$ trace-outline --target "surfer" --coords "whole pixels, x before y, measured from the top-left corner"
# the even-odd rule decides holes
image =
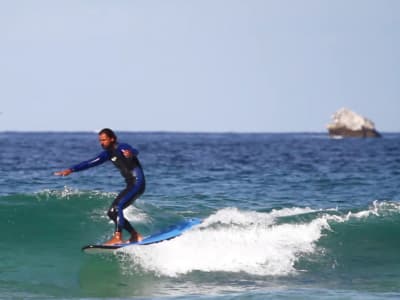
[[[123,210],[133,203],[136,199],[144,193],[145,189],[145,179],[142,167],[137,157],[138,151],[127,143],[117,143],[117,137],[111,129],[106,128],[99,131],[99,142],[104,151],[94,158],[75,165],[67,169],[53,173],[59,176],[67,176],[74,172],[85,170],[89,168],[97,166],[109,160],[118,168],[126,183],[126,188],[120,192],[111,205],[107,213],[108,217],[115,222],[115,233],[111,239],[104,243],[104,245],[111,245],[123,243],[122,234],[123,229],[127,230],[130,234],[129,242],[137,242],[142,240],[142,236],[135,230],[123,214]]]

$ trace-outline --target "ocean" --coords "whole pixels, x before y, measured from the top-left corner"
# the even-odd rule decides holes
[[[101,242],[110,237],[114,227],[106,216],[106,211],[118,192],[124,188],[124,182],[113,165],[109,163],[65,177],[53,176],[55,172],[97,155],[101,150],[95,132],[1,132],[0,137],[1,151],[0,160],[0,299],[253,299],[400,299],[400,133],[385,133],[381,139],[330,139],[326,133],[206,133],[118,132],[119,140],[131,144],[139,150],[147,181],[146,193],[125,211],[129,220],[144,236],[187,218],[195,217],[203,219],[202,224],[175,239],[153,245],[127,248],[108,255],[87,255],[80,248],[89,243]]]

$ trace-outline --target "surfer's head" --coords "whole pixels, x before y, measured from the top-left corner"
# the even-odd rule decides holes
[[[103,149],[110,149],[117,141],[117,137],[114,132],[111,129],[107,128],[103,128],[99,133],[99,141]]]

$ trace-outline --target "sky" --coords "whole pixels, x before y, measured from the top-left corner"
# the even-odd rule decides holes
[[[25,0],[0,0],[0,131],[92,131],[107,127],[122,131],[240,132],[325,132],[333,113],[344,106],[372,120],[380,132],[400,132],[400,0],[193,0],[112,0]]]

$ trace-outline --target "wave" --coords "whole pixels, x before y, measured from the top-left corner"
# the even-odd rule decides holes
[[[394,234],[400,229],[400,204],[392,202],[375,202],[365,210],[342,212],[337,209],[319,210],[308,208],[285,208],[265,212],[245,211],[234,208],[224,208],[205,218],[201,225],[178,238],[158,244],[142,247],[128,247],[122,250],[125,266],[127,261],[130,269],[154,273],[158,276],[169,276],[174,277],[196,271],[207,272],[222,272],[245,273],[258,276],[282,276],[295,275],[305,271],[309,272],[320,271],[327,268],[331,271],[342,269],[362,269],[368,259],[386,255],[385,264],[399,259],[397,243],[393,245]],[[354,259],[356,253],[362,254],[365,261]]]
[[[161,243],[144,247],[128,247],[118,253],[122,268],[129,272],[150,273],[160,276],[176,277],[196,272],[223,272],[263,276],[295,276],[305,273],[339,277],[342,273],[356,274],[380,272],[400,272],[400,241],[397,236],[400,229],[400,203],[391,201],[374,201],[369,207],[344,211],[336,208],[328,209],[318,209],[307,207],[295,207],[274,209],[267,211],[246,210],[233,207],[222,208],[210,214],[203,206],[192,206],[190,213],[166,213],[162,207],[157,207],[139,199],[134,206],[127,210],[127,217],[143,234],[149,234],[174,223],[187,216],[203,217],[202,224],[175,239]],[[41,253],[49,259],[53,256],[55,261],[61,252],[66,257],[87,243],[104,241],[112,232],[113,226],[106,215],[106,211],[116,194],[98,191],[82,191],[66,187],[61,191],[45,190],[32,194],[0,196],[0,225],[8,229],[2,236],[4,244],[16,243],[29,246],[33,253],[38,249],[48,248],[48,252]],[[14,257],[12,249],[4,248],[1,253],[3,257]],[[58,246],[58,252],[50,252],[54,244]]]

